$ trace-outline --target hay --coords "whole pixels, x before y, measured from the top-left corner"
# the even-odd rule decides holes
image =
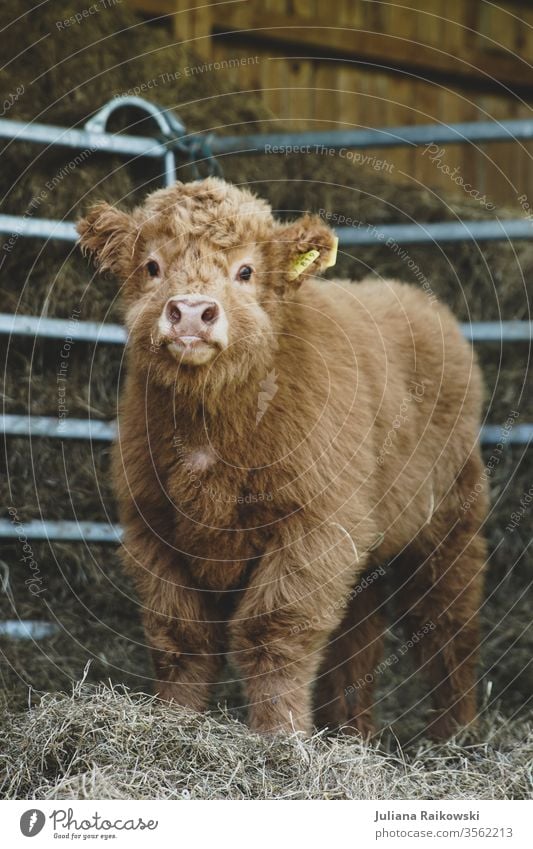
[[[531,760],[533,753],[533,729],[525,723],[515,729],[521,735],[519,744],[500,717],[483,728],[484,743],[477,743],[464,737],[444,745],[420,745],[407,752],[398,747],[390,751],[349,738],[326,739],[320,735],[304,741],[297,735],[266,738],[251,734],[244,725],[224,713],[198,714],[179,709],[170,710],[156,700],[103,686],[94,688],[78,685],[71,696],[50,696],[24,717],[8,714],[1,729],[0,791],[5,798],[66,799],[422,799],[521,799],[532,797]]]
[[[533,632],[530,611],[531,556],[527,554],[530,517],[511,533],[504,532],[522,494],[531,487],[532,452],[506,446],[492,476],[493,507],[488,528],[491,556],[480,671],[486,693],[480,731],[488,746],[452,744],[399,753],[393,749],[396,736],[408,741],[421,731],[421,684],[413,680],[408,657],[379,679],[377,716],[388,752],[367,748],[348,740],[264,741],[250,735],[234,718],[243,718],[241,693],[230,671],[213,699],[229,704],[233,716],[194,717],[182,712],[172,713],[132,691],[150,691],[153,674],[140,623],[138,602],[129,581],[121,574],[116,551],[111,546],[37,542],[32,545],[47,591],[37,598],[29,594],[17,540],[1,545],[0,574],[7,590],[0,599],[1,618],[43,619],[61,624],[61,633],[34,644],[0,640],[1,667],[7,794],[57,797],[178,796],[183,788],[198,797],[265,798],[315,797],[440,798],[525,796],[529,793],[524,764],[530,745]],[[167,32],[144,26],[121,3],[58,36],[55,22],[76,12],[75,2],[48,3],[29,15],[26,0],[12,0],[9,35],[0,45],[5,92],[15,91],[22,81],[27,89],[5,117],[71,125],[85,121],[109,96],[199,60],[181,45],[169,45]],[[282,216],[320,208],[369,223],[487,218],[487,209],[418,187],[398,184],[376,172],[337,157],[294,156],[290,158],[230,156],[221,160],[226,178],[253,186]],[[407,246],[408,260],[383,245],[340,252],[334,273],[359,279],[369,273],[419,282],[409,269],[408,258],[418,265],[436,293],[464,320],[528,319],[532,294],[533,246],[521,242]],[[15,506],[20,518],[116,519],[108,472],[109,446],[99,443],[7,439],[7,475],[0,478],[1,504]],[[65,172],[77,152],[17,144],[8,146],[0,179],[4,212],[71,219],[100,197],[130,206],[158,183],[158,163],[125,164],[122,158],[91,154],[36,205],[48,180]],[[10,252],[2,251],[2,311],[69,317],[78,307],[80,320],[120,321],[115,281],[91,276],[87,264],[70,245],[18,239]],[[176,110],[190,130],[233,132],[284,130],[252,94],[232,89],[224,75],[206,73],[160,85],[148,97]],[[57,371],[63,341],[15,338],[0,341],[7,370],[3,411],[57,416]],[[77,342],[70,352],[67,390],[70,417],[114,418],[121,375],[122,349]],[[524,392],[531,378],[528,345],[478,345],[487,387],[487,421],[503,423],[511,410],[520,409],[520,421],[533,420],[533,394]],[[89,659],[88,681],[128,685],[131,695],[104,688],[76,690],[74,697],[54,695],[79,680]],[[153,128],[132,112],[119,118],[113,127],[147,135]],[[31,53],[9,62],[27,42],[34,45]],[[391,651],[399,638],[393,629],[387,641]],[[17,713],[29,703],[35,706],[27,716]],[[189,179],[191,171],[183,164],[179,175]],[[507,217],[509,210],[496,209],[494,215]]]

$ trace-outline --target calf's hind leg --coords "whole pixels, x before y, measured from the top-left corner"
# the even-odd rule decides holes
[[[446,739],[461,727],[469,724],[476,718],[476,669],[479,639],[478,628],[478,612],[482,602],[483,578],[486,556],[486,545],[479,532],[479,523],[474,513],[467,512],[462,515],[448,533],[442,533],[437,544],[417,538],[393,567],[400,585],[396,593],[398,611],[405,629],[406,642],[417,666],[428,677],[434,711],[427,728],[429,735],[436,739]]]
[[[381,659],[386,621],[383,611],[379,577],[376,584],[370,584],[352,598],[345,617],[337,631],[329,641],[315,685],[315,722],[318,728],[342,729],[344,733],[357,733],[364,737],[370,736],[374,729],[372,715],[375,671]]]

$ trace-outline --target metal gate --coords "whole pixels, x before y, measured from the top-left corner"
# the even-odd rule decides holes
[[[367,130],[262,134],[231,136],[190,134],[172,112],[138,97],[119,97],[109,102],[80,130],[0,119],[0,137],[12,143],[22,141],[36,144],[119,154],[131,161],[144,157],[162,160],[165,186],[176,180],[176,159],[190,163],[198,175],[200,168],[208,173],[221,173],[217,157],[228,155],[253,155],[286,151],[288,146],[323,145],[336,150],[404,146],[533,140],[533,121],[484,122],[396,127]],[[340,246],[369,245],[393,239],[396,244],[521,239],[533,239],[533,223],[527,219],[496,219],[488,221],[458,221],[427,224],[418,221],[399,225],[373,225],[365,229],[336,227]],[[65,320],[41,316],[0,314],[0,333],[38,338],[64,338],[67,333],[74,340],[91,341],[100,344],[124,345],[126,338],[125,330],[116,324]],[[1,430],[7,435],[27,437],[53,437],[64,439],[112,440],[115,429],[114,423],[88,419],[68,419],[61,422],[55,417],[4,415],[0,417]],[[120,539],[120,527],[97,522],[49,521],[45,519],[23,523],[24,536],[29,539],[72,540],[117,543]],[[78,237],[72,222],[0,214],[0,233],[18,236],[75,242]],[[462,324],[463,334],[473,342],[531,342],[533,321],[503,321]],[[157,133],[153,138],[106,132],[107,121],[113,112],[126,106],[141,110],[156,123]],[[516,425],[505,441],[529,445],[533,436],[533,423]],[[501,426],[485,425],[480,436],[485,443],[497,443],[501,437]],[[8,518],[0,521],[0,538],[18,537],[21,533]]]

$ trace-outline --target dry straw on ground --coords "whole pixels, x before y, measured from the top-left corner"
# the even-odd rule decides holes
[[[483,743],[456,740],[446,745],[420,745],[407,755],[399,749],[389,751],[349,738],[326,739],[319,735],[304,741],[298,735],[267,738],[251,734],[245,726],[228,716],[199,714],[180,709],[171,710],[146,696],[133,696],[104,686],[94,689],[79,686],[72,695],[46,696],[38,707],[21,720],[20,716],[7,716],[0,731],[2,753],[0,757],[1,791],[7,798],[66,799],[138,798],[185,799],[484,799],[530,798],[532,789],[533,732],[528,726],[515,724],[512,734],[500,716],[483,725]]]
[[[408,656],[379,679],[378,727],[394,727],[379,751],[345,740],[261,741],[227,716],[192,717],[113,690],[77,691],[74,697],[51,695],[39,706],[39,693],[67,690],[82,676],[87,660],[92,660],[87,681],[125,684],[133,690],[150,691],[152,673],[132,589],[119,570],[115,550],[108,546],[36,542],[31,544],[45,590],[37,597],[28,592],[20,541],[8,541],[0,551],[1,618],[46,619],[61,625],[59,634],[34,644],[1,639],[6,783],[8,795],[179,796],[183,789],[199,797],[373,796],[377,798],[527,795],[531,736],[526,723],[531,716],[533,631],[530,612],[531,558],[527,556],[531,513],[511,532],[504,531],[531,482],[532,452],[503,446],[492,476],[493,508],[487,529],[492,547],[480,674],[484,683],[485,705],[477,744],[409,749],[405,756],[393,749],[395,735],[408,742],[420,729],[420,686],[413,681]],[[5,117],[70,125],[86,120],[108,97],[199,60],[156,27],[141,26],[121,3],[62,33],[54,23],[76,12],[76,3],[54,1],[28,16],[26,0],[12,0],[8,13],[15,22],[0,44],[4,89],[13,92],[22,81],[26,89]],[[282,215],[321,209],[369,223],[486,218],[489,213],[476,202],[456,202],[338,157],[280,157],[223,157],[226,178],[253,186]],[[409,261],[417,264],[437,295],[451,305],[462,320],[527,319],[530,315],[533,249],[529,243],[407,246],[407,257],[384,245],[341,252],[335,273],[358,279],[369,273],[417,281]],[[4,154],[0,185],[4,212],[71,219],[100,197],[129,206],[157,183],[157,166],[92,153],[70,170],[76,152],[11,143]],[[7,442],[7,476],[0,478],[0,500],[6,510],[12,504],[20,518],[115,519],[109,481],[107,445],[10,438]],[[10,252],[2,251],[2,311],[70,317],[77,308],[80,320],[119,320],[114,281],[92,277],[86,262],[69,245],[18,239]],[[148,96],[178,112],[190,130],[233,132],[284,129],[252,95],[231,89],[226,72],[207,72],[158,85]],[[57,372],[62,340],[37,341],[13,337],[0,341],[7,363],[3,411],[57,416]],[[69,416],[107,419],[115,417],[123,351],[118,347],[76,343],[70,352],[67,385]],[[502,424],[513,410],[520,410],[519,421],[533,421],[533,396],[526,391],[531,376],[528,345],[500,346],[477,346],[487,382],[487,421]],[[120,120],[134,132],[149,133],[153,128],[131,113]],[[235,685],[226,685],[216,697],[238,707],[241,695]],[[35,206],[46,182],[68,172]],[[35,43],[31,53],[15,59],[21,44]],[[400,637],[393,627],[388,643],[391,652]],[[35,706],[31,714],[20,714],[30,700]],[[179,174],[190,179],[191,170],[183,166]]]

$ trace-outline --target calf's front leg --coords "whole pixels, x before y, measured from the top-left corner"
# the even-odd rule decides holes
[[[140,598],[146,638],[152,653],[156,675],[155,692],[160,698],[197,710],[204,710],[207,706],[211,689],[221,668],[224,657],[221,636],[221,625],[217,620],[217,614],[209,602],[208,595],[193,587],[188,572],[181,566],[179,554],[172,547],[152,538],[135,537],[131,543],[127,534],[122,558],[127,568],[133,575]]]
[[[249,725],[254,731],[265,732],[300,730],[308,734],[312,729],[312,686],[328,639],[343,617],[358,570],[364,568],[363,562],[354,561],[354,547],[336,531],[309,535],[302,540],[264,557],[252,581],[246,590],[229,625],[230,656],[240,671],[248,701]]]
[[[211,690],[216,681],[222,664],[223,654],[220,648],[215,627],[205,614],[205,608],[199,604],[194,622],[183,620],[183,607],[178,605],[174,613],[164,614],[155,610],[146,610],[143,618],[146,635],[150,645],[156,674],[155,691],[160,698],[200,711],[207,707]],[[176,600],[179,605],[183,602],[183,592]]]

